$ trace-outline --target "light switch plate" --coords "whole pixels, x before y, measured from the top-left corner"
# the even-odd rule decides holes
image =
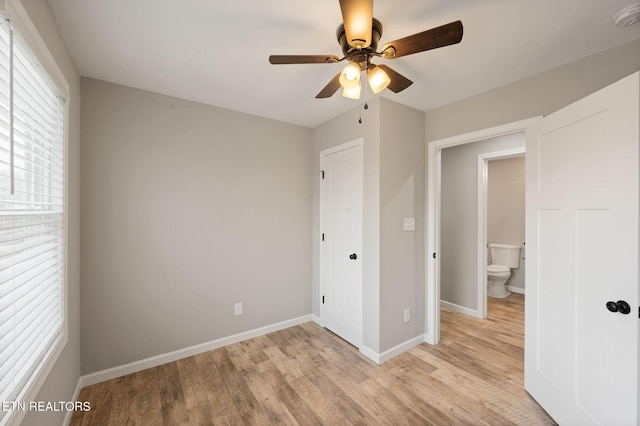
[[[415,231],[415,218],[404,218],[403,230],[406,231]]]

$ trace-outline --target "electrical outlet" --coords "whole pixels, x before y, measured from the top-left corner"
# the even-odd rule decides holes
[[[410,308],[406,308],[404,311],[404,322],[405,324],[409,322],[410,320]]]
[[[243,311],[242,302],[238,303],[236,303],[234,307],[234,312],[235,316],[242,315]]]

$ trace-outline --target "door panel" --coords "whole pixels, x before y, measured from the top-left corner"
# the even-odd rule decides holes
[[[361,142],[347,144],[321,153],[321,167],[325,174],[321,184],[321,226],[324,239],[321,243],[321,290],[322,294],[321,319],[324,326],[359,348],[362,340],[362,176]]]
[[[638,424],[638,269],[639,91],[639,78],[637,73],[540,120],[527,129],[527,242],[528,252],[525,347],[525,387],[559,424]],[[607,311],[606,302],[625,300],[633,307],[630,315]]]

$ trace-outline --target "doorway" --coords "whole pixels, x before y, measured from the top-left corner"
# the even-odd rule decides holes
[[[532,118],[484,130],[440,140],[429,143],[427,149],[427,198],[426,202],[427,222],[425,239],[427,243],[426,276],[427,280],[425,326],[426,332],[425,341],[430,344],[437,344],[440,339],[441,262],[437,261],[442,252],[441,225],[442,214],[441,209],[442,201],[441,197],[442,189],[442,157],[444,149],[480,142],[485,140],[524,132],[527,126],[540,118]],[[470,272],[473,289],[473,301],[465,302],[467,306],[477,306],[477,300],[485,300],[481,303],[486,311],[485,281],[486,273],[485,266],[487,261],[479,262],[473,260],[476,265],[475,270]],[[480,238],[476,234],[472,238],[471,246],[476,248],[473,255],[476,260],[481,245],[484,260],[486,249],[485,237]],[[474,311],[473,316],[479,316],[477,307],[468,311]],[[477,202],[473,200],[473,211],[477,210]],[[480,226],[478,232],[484,232],[484,226]],[[504,147],[493,151],[507,151]],[[478,153],[473,156],[476,163]],[[482,280],[482,285],[477,284]],[[477,290],[482,287],[482,292]],[[482,267],[482,273],[478,270]]]
[[[490,243],[515,245],[520,246],[520,266],[512,270],[506,287],[507,291],[524,294],[525,282],[525,236],[525,204],[524,200],[525,194],[525,147],[506,150],[478,155],[477,170],[478,229],[477,264],[478,273],[477,288],[477,313],[479,318],[487,318],[487,265],[494,262],[490,258]],[[524,140],[525,136],[523,132],[518,134]]]

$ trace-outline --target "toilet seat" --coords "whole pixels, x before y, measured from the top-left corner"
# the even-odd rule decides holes
[[[496,265],[492,264],[487,266],[487,273],[501,273],[510,272],[511,269],[509,267],[502,265]]]

